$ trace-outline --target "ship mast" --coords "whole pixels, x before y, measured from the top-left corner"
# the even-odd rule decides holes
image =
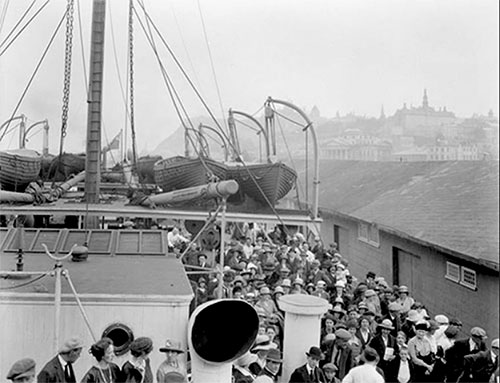
[[[93,0],[93,9],[91,39],[90,66],[88,100],[87,138],[86,157],[85,199],[86,203],[98,203],[100,191],[101,132],[102,99],[103,77],[104,50],[105,16],[106,0]],[[93,226],[97,226],[98,220],[88,222]]]

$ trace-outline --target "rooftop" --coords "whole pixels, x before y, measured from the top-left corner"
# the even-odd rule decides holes
[[[499,163],[491,161],[396,162],[328,161],[321,163],[320,207],[342,213],[369,222],[404,233],[410,236],[453,251],[498,267],[499,259]]]

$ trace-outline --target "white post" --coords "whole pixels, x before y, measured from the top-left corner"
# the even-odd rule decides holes
[[[54,353],[58,354],[57,353],[59,345],[60,318],[61,304],[61,280],[62,264],[58,263],[55,269],[55,301],[54,334]]]
[[[292,294],[283,296],[279,299],[278,304],[281,310],[285,312],[284,332],[283,373],[280,382],[288,382],[291,374],[296,368],[302,365],[306,362],[306,353],[311,346],[320,346],[320,321],[321,317],[331,306],[326,299],[313,296],[300,294]]]

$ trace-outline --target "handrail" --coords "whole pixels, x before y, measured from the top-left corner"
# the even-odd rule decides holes
[[[273,99],[272,97],[268,97],[266,104],[274,103],[283,105],[288,107],[294,110],[305,120],[307,124],[304,129],[305,130],[310,129],[312,137],[313,142],[314,156],[314,167],[313,190],[312,213],[314,219],[318,218],[319,189],[319,158],[317,138],[312,122],[309,118],[301,109],[289,102],[281,100]]]

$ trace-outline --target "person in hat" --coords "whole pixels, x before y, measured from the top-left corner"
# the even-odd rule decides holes
[[[8,379],[15,383],[30,383],[34,382],[35,376],[35,372],[36,364],[34,360],[29,358],[25,358],[15,362],[11,367],[6,377]]]
[[[303,365],[295,369],[291,374],[289,382],[292,383],[325,383],[326,379],[323,372],[319,367],[319,363],[323,358],[323,354],[319,347],[311,346],[308,352],[306,352],[307,362]]]
[[[269,351],[269,350],[273,349],[273,344],[272,346],[270,340],[269,335],[263,334],[261,335],[257,335],[255,343],[250,352],[257,355],[257,359],[249,364],[249,370],[256,376],[260,374],[266,363],[266,357]],[[264,333],[265,331],[265,325],[264,327]]]
[[[365,282],[368,288],[373,289],[374,285],[375,287],[375,282],[376,274],[372,271],[368,271],[366,275],[366,277]]]
[[[186,377],[187,372],[184,366],[182,366],[178,359],[179,355],[185,352],[184,351],[179,342],[173,340],[167,339],[165,345],[158,350],[166,355],[166,360],[162,362],[158,368],[156,375],[158,383],[166,383],[166,379],[165,377],[169,372],[174,371],[178,372]]]
[[[459,333],[459,331],[457,327],[452,326],[448,326],[446,330],[444,331],[444,335],[437,340],[438,350],[441,349],[443,353],[444,355],[448,349],[454,344],[456,338]]]
[[[397,344],[395,337],[391,335],[391,332],[394,328],[390,320],[385,319],[377,325],[377,333],[369,343],[369,347],[373,348],[377,352],[379,357],[378,366],[386,375],[386,370],[390,361],[393,360],[399,351],[399,347]]]
[[[415,302],[413,298],[409,295],[409,290],[407,286],[401,285],[398,290],[399,296],[396,300],[397,303],[402,307],[401,311],[402,316],[412,309],[412,307]]]
[[[368,308],[368,309],[376,314],[376,316],[380,316],[381,314],[381,310],[379,298],[374,289],[367,289],[364,294],[365,298],[365,302]]]
[[[373,348],[367,347],[364,351],[362,355],[362,359],[364,363],[351,369],[342,381],[342,383],[384,383],[384,379],[379,373],[376,368],[379,357],[377,352]]]
[[[233,383],[250,383],[254,382],[255,376],[249,369],[249,365],[257,360],[257,355],[247,352],[241,356],[233,362],[233,367],[232,371]]]
[[[72,337],[67,339],[60,348],[58,354],[45,365],[37,376],[37,382],[42,383],[56,382],[57,383],[76,383],[77,379],[76,379],[72,365],[77,361],[81,354],[83,343],[79,337]]]
[[[97,363],[89,369],[82,379],[81,383],[100,383],[117,382],[122,381],[120,368],[116,364],[112,362],[115,356],[113,343],[111,339],[104,337],[92,345],[89,351],[93,356]]]
[[[298,277],[293,281],[292,286],[291,294],[307,294],[303,289],[304,282],[302,278]]]
[[[335,337],[331,350],[326,351],[328,352],[329,360],[325,360],[325,363],[330,362],[334,364],[337,369],[335,377],[340,380],[342,380],[352,367],[355,366],[355,359],[353,353],[353,349],[349,345],[349,341],[352,337],[351,333],[346,329],[342,328],[338,328],[334,333]]]
[[[400,346],[399,352],[395,358],[389,364],[387,370],[387,374],[385,377],[387,382],[402,383],[414,382],[414,366],[410,359],[408,348],[406,345]]]
[[[415,336],[415,329],[414,327],[416,323],[417,323],[419,319],[418,314],[415,310],[409,310],[407,314],[405,320],[402,325],[401,329],[406,335],[409,340]]]
[[[487,349],[485,342],[486,336],[485,330],[479,327],[473,327],[470,332],[470,338],[456,340],[452,346],[445,352],[445,359],[447,363],[447,381],[452,382],[456,382],[463,371],[464,367],[464,359],[467,355],[471,355]],[[450,328],[451,327],[451,320],[450,323]]]
[[[398,332],[401,330],[402,326],[401,318],[400,317],[401,307],[398,303],[394,302],[390,302],[392,303],[389,303],[387,308],[388,310],[388,314],[382,317],[382,319],[388,319],[391,321],[392,325],[395,329],[391,331],[391,335],[395,336],[396,337]]]
[[[278,374],[280,370],[283,361],[280,350],[275,349],[270,349],[266,356],[265,366],[254,381],[254,383],[276,383]]]
[[[269,288],[270,287],[264,286],[260,288],[258,301],[254,305],[256,308],[259,307],[265,311],[267,316],[269,317],[278,312],[277,306],[276,305],[272,298],[271,292]]]
[[[465,382],[486,383],[491,382],[492,376],[494,379],[494,374],[499,368],[498,358],[499,354],[499,339],[497,338],[491,342],[491,349],[489,350],[481,351],[475,354],[468,355],[464,357],[464,367],[460,382]]]
[[[356,332],[356,337],[360,340],[361,344],[361,349],[364,350],[373,337],[373,332],[371,328],[371,321],[369,317],[365,316],[361,316],[359,320],[359,327]]]
[[[330,295],[326,290],[326,282],[322,280],[320,280],[316,283],[315,290],[312,294],[313,295],[324,299],[328,301],[330,300]],[[341,303],[343,304],[343,299]]]
[[[335,374],[337,370],[337,367],[332,363],[326,363],[322,368],[323,372],[325,376],[325,382],[328,383],[335,383],[339,381],[335,378]]]
[[[415,325],[415,337],[411,338],[408,343],[408,348],[410,357],[414,365],[414,372],[413,376],[415,381],[420,382],[431,382],[431,374],[434,367],[435,359],[435,355],[432,351],[432,347],[426,335],[429,330],[429,323],[424,320],[420,320]]]
[[[153,341],[148,337],[137,337],[130,345],[130,359],[125,362],[122,367],[122,379],[128,383],[151,383],[155,380],[151,369],[149,355],[153,349]]]

